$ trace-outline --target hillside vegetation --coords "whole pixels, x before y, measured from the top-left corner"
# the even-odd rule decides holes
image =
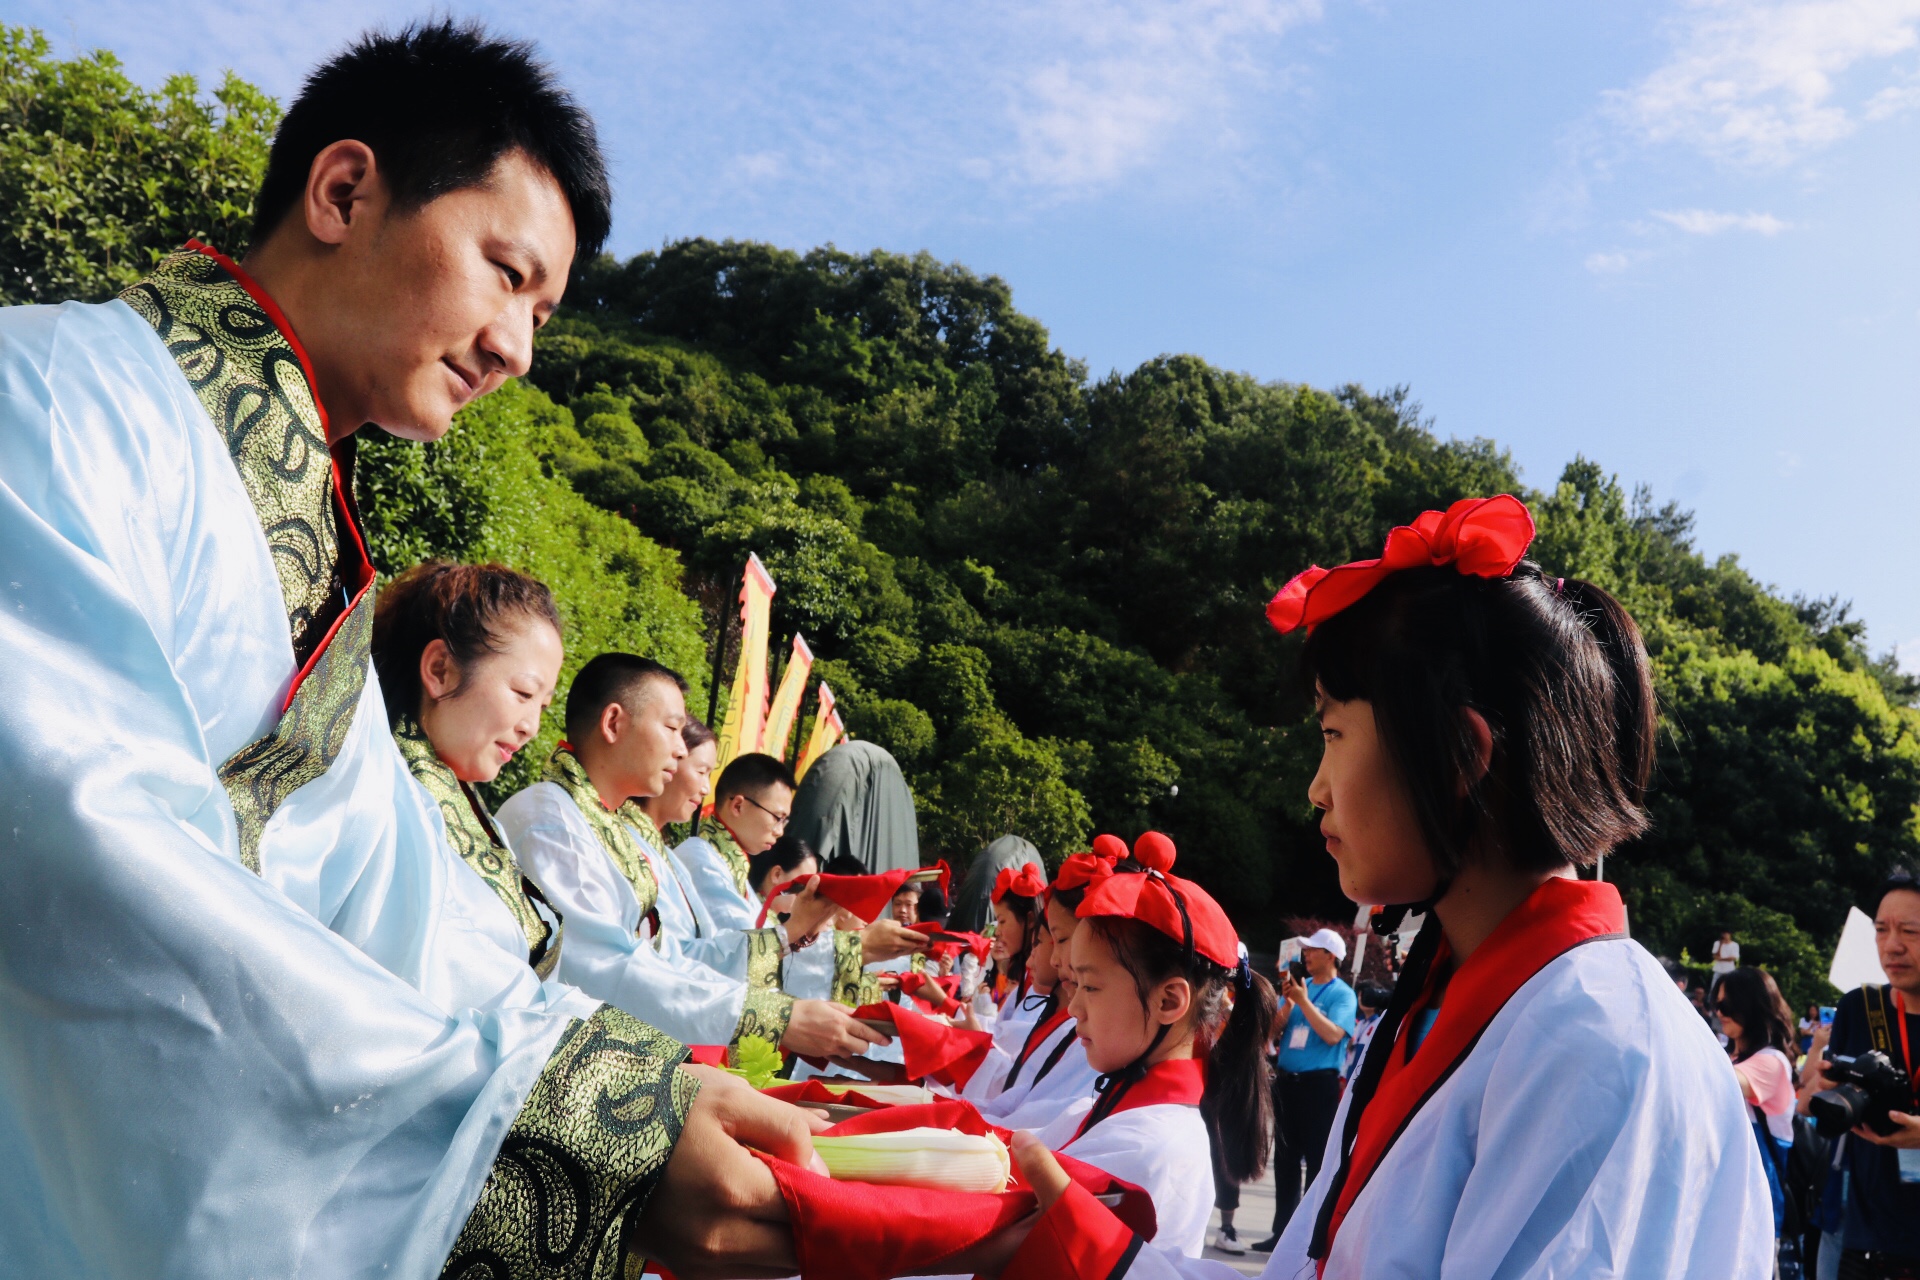
[[[1531,504],[1542,530],[1533,554],[1552,572],[1591,578],[1620,594],[1642,622],[1656,665],[1663,725],[1653,834],[1606,864],[1627,893],[1636,935],[1675,956],[1730,926],[1800,1001],[1813,996],[1847,905],[1920,846],[1920,689],[1868,649],[1864,629],[1839,602],[1781,598],[1730,557],[1711,562],[1694,549],[1688,513],[1627,489],[1596,460],[1575,457],[1549,486],[1529,488],[1494,441],[1442,438],[1406,393],[1259,381],[1181,354],[1098,380],[1051,344],[1043,325],[1015,309],[1008,284],[929,257],[691,240],[629,259],[587,263],[539,345],[531,377],[463,414],[450,441],[428,448],[363,437],[360,482],[380,565],[390,572],[428,555],[504,559],[552,583],[567,617],[572,662],[611,646],[653,652],[692,678],[699,707],[746,553],[756,550],[776,578],[775,646],[804,631],[855,733],[891,748],[915,788],[927,851],[958,860],[1010,829],[1057,857],[1100,831],[1163,827],[1180,843],[1182,869],[1215,890],[1254,941],[1272,941],[1282,915],[1347,914],[1304,797],[1317,749],[1293,641],[1265,627],[1264,600],[1297,568],[1374,554],[1389,526],[1466,495],[1513,491]],[[0,286],[10,302],[108,296],[172,241],[197,233],[238,251],[235,197],[257,180],[273,104],[235,78],[210,102],[186,79],[151,94],[129,83],[108,56],[59,63],[33,35],[11,30],[0,48]]]

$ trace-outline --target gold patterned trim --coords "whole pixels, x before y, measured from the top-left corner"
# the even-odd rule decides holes
[[[493,890],[514,917],[527,942],[529,964],[542,979],[552,976],[560,955],[563,921],[523,872],[478,793],[459,779],[437,754],[424,731],[413,717],[407,716],[392,731],[396,745],[413,778],[439,807],[451,846],[465,862]]]
[[[559,785],[577,805],[608,857],[634,887],[644,921],[657,902],[658,887],[633,829],[627,825],[627,803],[617,812],[609,812],[576,756],[564,746],[555,749],[543,774],[543,780]],[[742,1035],[756,1034],[778,1045],[790,1020],[793,1000],[779,990],[784,949],[775,929],[748,930],[748,963],[747,996],[741,1020],[731,1042],[737,1044]],[[662,943],[656,931],[654,944],[657,949]]]
[[[574,802],[593,830],[604,851],[633,889],[640,908],[640,920],[644,922],[655,909],[659,887],[633,833],[621,819],[622,815],[609,811],[576,756],[562,745],[554,750],[543,772],[543,780],[560,786]]]
[[[271,732],[232,755],[218,770],[235,812],[240,859],[250,870],[260,872],[259,842],[266,824],[289,795],[326,772],[343,747],[364,687],[370,651],[374,572],[327,446],[325,414],[311,383],[305,356],[271,303],[232,262],[196,245],[166,257],[152,274],[120,297],[153,326],[223,439],[260,522],[283,593],[295,659],[302,665],[291,694]]]
[[[442,1270],[443,1280],[589,1280],[638,1274],[642,1266],[634,1235],[640,1214],[659,1183],[698,1089],[698,1080],[678,1067],[688,1056],[681,1044],[612,1007],[602,1007],[587,1022],[574,1021],[561,1039],[507,1135],[481,1193]]]
[[[727,828],[715,818],[703,819],[698,828],[699,835],[716,849],[728,866],[736,891],[743,900],[751,901],[750,886],[750,863]]]
[[[865,971],[861,935],[854,931],[837,930],[832,934],[835,956],[832,997],[835,1002],[855,1008],[878,1002],[885,995],[877,976]]]

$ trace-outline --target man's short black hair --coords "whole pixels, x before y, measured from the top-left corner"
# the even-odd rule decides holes
[[[314,160],[325,147],[347,138],[368,144],[398,208],[417,208],[440,196],[485,182],[504,153],[520,148],[554,176],[571,208],[576,230],[576,264],[597,255],[610,229],[611,192],[593,121],[536,56],[531,43],[494,37],[479,23],[442,20],[413,24],[396,34],[370,33],[311,73],[277,129],[254,210],[253,244],[263,243],[301,199]]]
[[[791,769],[775,757],[759,753],[749,753],[735,757],[725,768],[715,786],[714,801],[716,806],[736,794],[755,799],[776,783],[794,791],[797,786]]]
[[[1920,895],[1920,880],[1910,868],[1898,867],[1889,872],[1874,894],[1871,915],[1877,916],[1878,910],[1887,895],[1897,891],[1913,892]]]
[[[577,744],[589,737],[606,707],[615,701],[632,710],[638,705],[643,685],[649,681],[662,681],[673,685],[684,695],[689,686],[677,672],[653,660],[626,653],[612,652],[599,655],[587,662],[573,679],[566,700],[565,727],[568,738]]]
[[[921,885],[919,896],[918,913],[921,922],[938,925],[946,923],[949,913],[949,907],[945,896],[934,882]]]

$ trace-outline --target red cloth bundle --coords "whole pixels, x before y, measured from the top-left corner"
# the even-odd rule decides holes
[[[902,868],[878,874],[852,876],[820,874],[817,893],[869,924],[885,912],[892,898],[911,877],[925,870],[939,870],[938,883],[943,895],[948,891],[951,877],[950,869],[943,859],[935,868]],[[758,923],[764,927],[771,901],[784,893],[804,889],[808,877],[800,877],[774,888],[762,908]]]
[[[688,1045],[689,1061],[695,1064],[725,1068],[729,1066],[728,1049],[723,1045]]]
[[[985,1059],[992,1042],[992,1033],[943,1025],[907,1006],[884,1003],[861,1006],[853,1012],[855,1017],[892,1023],[903,1052],[906,1075],[912,1079],[928,1078],[955,1088],[962,1088]]]
[[[929,1270],[934,1264],[1028,1217],[1038,1207],[1032,1192],[1015,1182],[999,1195],[942,1191],[902,1186],[835,1181],[762,1153],[756,1153],[770,1167],[789,1209],[802,1280],[878,1280]],[[827,1131],[831,1134],[886,1132],[922,1127],[950,1127],[973,1133],[995,1132],[1006,1139],[1006,1131],[986,1124],[970,1104],[951,1099],[926,1106],[899,1107],[854,1118]],[[1140,1188],[1062,1154],[1057,1159],[1075,1183],[1093,1195],[1120,1194],[1120,1204],[1111,1211],[1142,1238],[1151,1239],[1158,1229],[1151,1198]]]
[[[897,1104],[864,1094],[855,1088],[838,1093],[827,1088],[815,1078],[767,1088],[761,1091],[767,1096],[798,1105],[838,1104],[879,1109],[895,1108]]]

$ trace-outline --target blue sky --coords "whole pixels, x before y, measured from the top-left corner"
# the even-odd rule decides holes
[[[1577,452],[1696,510],[1702,549],[1733,554],[1780,589],[1852,599],[1876,649],[1896,646],[1920,670],[1920,160],[1920,0],[1574,0],[1446,5],[1399,0],[1169,0],[1165,3],[620,4],[458,6],[539,43],[599,119],[617,170],[617,252],[691,234],[935,253],[1009,280],[1017,302],[1097,375],[1180,350],[1271,380],[1410,386],[1443,435],[1491,436],[1513,451],[1531,484],[1547,485]],[[231,68],[285,97],[309,63],[362,28],[426,11],[350,0],[184,0],[171,4],[13,0],[8,20],[42,26],[62,49],[112,47],[141,81]]]

